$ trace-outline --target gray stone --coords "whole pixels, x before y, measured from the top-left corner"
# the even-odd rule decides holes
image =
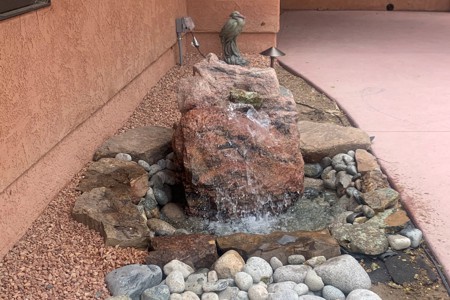
[[[175,259],[164,265],[163,270],[165,275],[168,275],[174,271],[179,271],[183,274],[183,278],[187,278],[190,274],[194,273],[194,269],[190,266],[183,262]]]
[[[127,296],[122,295],[120,296],[114,296],[106,298],[106,300],[131,300],[131,298]]]
[[[253,284],[253,279],[251,275],[245,272],[239,272],[237,273],[236,273],[234,278],[237,288],[238,286],[240,290],[244,291],[248,291],[248,290]]]
[[[145,290],[141,296],[140,300],[169,300],[170,296],[170,291],[168,286],[164,284],[162,284]]]
[[[378,255],[384,253],[388,248],[388,242],[384,231],[371,224],[365,223],[363,224],[346,224],[332,228],[332,234],[341,246],[352,252],[370,255]]]
[[[276,257],[272,257],[270,260],[270,264],[273,270],[277,270],[276,269],[283,266],[283,263]]]
[[[183,299],[181,295],[181,294],[176,293],[172,293],[170,296],[170,300],[181,300]]]
[[[336,176],[336,183],[343,187],[345,189],[351,185],[353,176],[346,173],[346,171],[339,171]]]
[[[345,300],[346,296],[345,295],[342,291],[335,287],[330,285],[325,285],[322,291],[322,297],[326,299],[327,300]]]
[[[306,121],[299,121],[298,126],[300,133],[300,148],[306,162],[318,162],[323,158],[327,156],[332,157],[339,153],[344,153],[354,149],[369,149],[371,144],[369,136],[363,131],[357,128],[351,127],[345,127],[328,123],[321,123]]]
[[[214,282],[218,280],[218,276],[216,271],[214,270],[212,270],[208,272],[207,276],[208,282]]]
[[[274,293],[270,293],[268,299],[271,300],[298,300],[299,297],[297,293],[293,290],[282,290]]]
[[[378,295],[371,291],[366,289],[358,289],[354,290],[348,294],[346,300],[383,300]]]
[[[298,294],[298,296],[306,295],[309,291],[309,289],[307,285],[303,283],[299,283],[294,287],[294,291]]]
[[[326,257],[322,256],[316,256],[311,258],[304,262],[306,263],[303,264],[313,267],[317,266],[324,263],[326,261]]]
[[[236,300],[249,300],[248,293],[244,291],[239,291],[237,295]]]
[[[378,189],[373,191],[367,192],[363,194],[364,202],[373,209],[377,212],[383,211],[388,208],[395,206],[399,202],[400,196],[398,192],[390,188],[384,188],[382,189]]]
[[[203,291],[206,292],[220,292],[225,290],[229,285],[229,281],[225,279],[220,279],[214,282],[205,282],[203,285]]]
[[[126,199],[122,200],[117,198],[115,193],[104,187],[99,188],[95,188],[81,195],[76,201],[72,211],[72,217],[77,221],[84,224],[100,233],[104,238],[106,246],[113,246],[143,248],[147,248],[149,243],[149,236],[150,232],[146,224],[146,217],[140,212],[138,207]]]
[[[138,162],[136,162],[148,172],[150,171],[150,163],[149,165],[146,161],[142,160],[138,160]]]
[[[334,170],[331,166],[326,168],[325,168],[323,172],[322,171],[321,179],[323,180],[325,188],[332,189],[336,189],[337,180],[336,179],[336,170]]]
[[[162,279],[162,273],[160,267],[153,265],[144,265],[134,264],[122,267],[112,271],[106,275],[105,279],[108,289],[113,296],[125,295],[129,296],[133,300],[138,300],[143,291],[159,284]]]
[[[274,282],[292,281],[296,283],[303,283],[307,273],[311,268],[311,267],[304,265],[287,265],[276,269],[273,275]]]
[[[94,155],[94,160],[98,160],[107,157],[113,157],[118,153],[128,153],[136,160],[143,160],[151,164],[164,157],[170,152],[173,132],[173,129],[154,126],[147,126],[128,130],[127,132],[112,137],[108,140],[98,149]]]
[[[157,173],[162,170],[161,166],[157,164],[154,164],[150,166],[148,172],[149,172],[149,176],[151,177],[155,175]]]
[[[264,300],[268,299],[269,295],[267,289],[263,285],[259,284],[254,284],[248,291],[248,296],[250,300]]]
[[[356,166],[352,165],[347,165],[346,169],[345,170],[347,173],[353,176],[354,176],[358,174],[358,170],[357,170]]]
[[[255,283],[259,283],[261,281],[268,283],[273,273],[273,270],[269,263],[265,260],[259,257],[250,257],[244,266],[243,271],[244,272],[248,273],[253,279],[254,284]]]
[[[207,281],[207,276],[208,270],[206,269],[200,269],[194,273],[190,274],[187,278],[185,282],[186,285],[185,288],[186,291],[191,291],[197,294],[197,295],[201,295],[203,292],[203,286]]]
[[[420,247],[419,246],[420,244],[423,236],[422,231],[416,228],[406,228],[399,232],[401,234],[407,237],[411,240],[411,247],[414,248]]]
[[[161,189],[163,188],[164,183],[160,176],[154,175],[150,178],[150,179],[148,183],[150,187]]]
[[[411,246],[411,241],[408,237],[398,234],[394,234],[396,235],[389,235],[388,238],[389,245],[390,245],[392,249],[397,250],[403,250]]]
[[[300,296],[299,299],[300,300],[323,300],[325,299],[319,296],[311,295],[302,295],[304,296]]]
[[[308,271],[306,276],[304,282],[308,287],[310,291],[316,292],[322,290],[323,286],[324,288],[324,283],[320,276],[318,276],[316,272],[312,269]]]
[[[201,300],[219,300],[219,296],[216,293],[210,292],[206,293],[203,293],[201,296]]]
[[[159,205],[163,206],[167,204],[169,202],[169,198],[167,194],[166,194],[164,190],[158,188],[154,188],[153,190],[155,197],[155,198]]]
[[[294,288],[298,284],[292,281],[283,281],[285,282],[281,282],[269,284],[267,289],[269,293],[275,293],[284,290],[294,290]]]
[[[151,231],[152,230],[158,236],[173,235],[177,229],[170,224],[160,219],[152,218],[147,221],[147,225]]]
[[[183,273],[180,271],[176,270],[169,273],[165,280],[166,285],[168,286],[171,293],[181,293],[185,291],[185,283]]]
[[[322,158],[320,161],[320,163],[323,169],[324,169],[332,165],[332,160],[331,158],[327,156],[327,157]]]
[[[306,177],[315,178],[320,177],[321,174],[323,170],[321,164],[317,163],[306,163],[304,166],[304,172]]]
[[[349,293],[354,290],[359,288],[370,289],[371,285],[371,281],[368,275],[356,259],[349,255],[340,255],[342,256],[335,257],[328,260],[314,269],[326,285],[331,285],[339,289],[345,293]]]
[[[160,169],[165,169],[166,167],[166,161],[165,159],[161,159],[157,161],[157,164],[162,168]]]
[[[235,287],[231,287],[229,286],[223,291],[219,292],[219,299],[222,300],[226,300],[235,299],[240,291],[239,288]]]
[[[185,292],[181,294],[182,298],[182,300],[200,300],[200,298],[194,293],[190,291],[185,291]]]
[[[132,161],[132,159],[131,155],[130,155],[126,153],[120,153],[116,154],[114,158],[119,160],[126,161]]]
[[[299,265],[304,263],[305,261],[305,257],[303,255],[297,254],[292,255],[288,256],[288,264],[293,265]]]

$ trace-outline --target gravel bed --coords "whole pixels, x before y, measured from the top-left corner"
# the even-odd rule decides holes
[[[116,268],[133,263],[144,263],[147,252],[142,250],[104,247],[102,236],[70,218],[71,210],[79,193],[75,189],[84,170],[83,168],[72,180],[50,203],[38,219],[34,221],[32,225],[16,245],[5,256],[0,262],[0,299],[104,299],[110,296],[104,282],[105,275]],[[192,65],[201,59],[197,54],[186,58],[184,67],[175,66],[151,89],[129,119],[117,133],[123,132],[131,128],[150,125],[156,125],[170,127],[177,121],[180,116],[177,107],[176,89],[178,80],[183,77],[192,75]],[[269,59],[257,55],[246,55],[253,66],[264,67],[269,65]]]

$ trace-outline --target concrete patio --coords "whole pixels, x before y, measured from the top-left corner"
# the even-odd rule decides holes
[[[302,76],[339,103],[356,125],[375,137],[372,149],[393,184],[401,193],[403,202],[417,226],[423,230],[426,239],[448,278],[450,274],[450,202],[448,198],[450,190],[450,162],[448,158],[450,146],[450,13],[331,11],[290,11],[282,14],[280,32],[278,36],[278,47],[287,54],[280,61]]]

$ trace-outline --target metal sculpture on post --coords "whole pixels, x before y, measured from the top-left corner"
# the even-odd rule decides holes
[[[225,62],[229,64],[236,65],[247,65],[248,61],[243,58],[237,46],[236,41],[237,36],[241,33],[243,28],[245,24],[245,17],[237,11],[231,13],[230,17],[227,22],[223,26],[219,35],[221,40]]]

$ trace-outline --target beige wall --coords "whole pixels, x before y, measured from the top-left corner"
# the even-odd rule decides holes
[[[129,116],[149,89],[175,64],[176,50],[175,18],[186,15],[186,0],[124,0],[81,1],[60,0],[54,1],[50,7],[0,22],[0,234],[0,257],[15,243],[55,195],[92,156],[93,152],[99,144],[118,129]]]
[[[242,52],[249,52],[258,53],[268,48],[276,45],[276,35],[279,30],[279,26],[280,4],[279,0],[256,0],[252,1],[244,0],[237,0],[233,1],[223,0],[188,0],[188,15],[192,17],[195,24],[195,34],[201,45],[200,50],[205,53],[213,52],[220,55],[221,53],[221,47],[218,34],[222,27],[229,17],[230,13],[236,10],[246,17],[246,24],[242,33],[238,38],[238,46]],[[190,51],[195,51],[194,47],[189,47]],[[185,38],[190,39],[189,35]]]
[[[281,9],[284,10],[382,10],[380,11],[386,10],[386,6],[390,3],[394,5],[394,10],[417,11],[450,11],[450,0],[281,0]]]

